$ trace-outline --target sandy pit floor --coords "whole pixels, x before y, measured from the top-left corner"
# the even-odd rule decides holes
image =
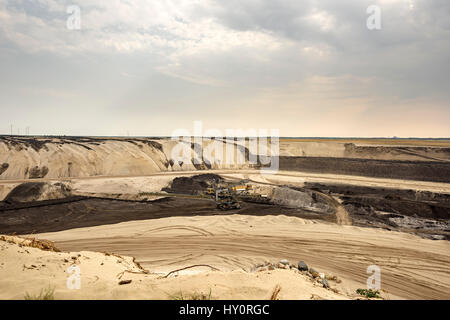
[[[386,299],[450,299],[450,243],[446,241],[433,241],[410,234],[380,229],[338,225],[334,223],[302,216],[303,212],[275,211],[262,205],[243,208],[239,215],[211,214],[215,206],[213,202],[185,200],[163,200],[150,204],[94,199],[46,207],[12,211],[5,211],[2,222],[9,221],[5,233],[20,232],[18,226],[35,237],[53,241],[64,253],[43,253],[11,244],[2,244],[0,254],[0,299],[22,299],[27,291],[38,291],[48,284],[56,285],[56,298],[96,298],[100,299],[129,298],[169,299],[178,293],[212,292],[212,298],[237,299],[267,299],[277,284],[283,288],[280,294],[281,299],[310,299],[313,294],[326,299],[340,299],[353,298],[356,289],[366,287],[367,269],[371,264],[381,267],[381,285]],[[376,187],[385,187],[449,193],[449,184],[442,183],[332,175],[282,172],[272,176],[265,176],[253,171],[211,171],[201,173],[219,173],[230,179],[248,179],[252,182],[270,185],[287,184],[301,186],[306,182],[335,182]],[[76,195],[121,197],[131,200],[139,193],[158,191],[180,173],[150,175],[145,177],[97,177],[66,180]],[[275,262],[285,258],[295,265],[300,259],[320,272],[337,275],[343,282],[335,285],[340,294],[316,286],[292,270],[277,270],[259,273],[249,272],[254,266],[268,261]],[[133,257],[152,274],[128,274],[133,283],[119,287],[117,275],[126,270],[116,256],[106,255],[100,252],[106,252]],[[84,282],[82,291],[69,291],[65,288],[66,270],[74,256],[83,268]],[[170,271],[198,264],[206,264],[220,271],[212,272],[210,267],[192,268],[173,279],[157,279]],[[0,194],[6,195],[9,190],[22,181],[5,181]],[[127,257],[126,268],[136,268]],[[187,177],[199,172],[182,173]],[[43,211],[42,222],[36,220]],[[123,210],[125,202],[129,211]]]
[[[344,295],[351,295],[358,288],[366,288],[367,266],[376,265],[381,268],[381,288],[386,291],[386,297],[392,299],[450,299],[450,244],[446,241],[432,241],[408,234],[378,229],[342,226],[331,223],[284,216],[258,216],[230,215],[226,216],[192,217],[177,217],[127,222],[110,225],[75,229],[51,233],[38,234],[37,237],[53,241],[60,248],[65,251],[105,251],[135,257],[138,262],[153,272],[164,274],[176,269],[196,264],[207,264],[223,272],[241,270],[249,270],[258,263],[287,259],[294,263],[301,259],[320,272],[338,275],[343,281],[338,287]],[[208,271],[203,268],[189,270],[191,272]]]
[[[173,274],[167,277],[144,269],[130,257],[107,253],[85,251],[77,252],[62,252],[44,251],[40,248],[30,247],[27,239],[8,236],[0,236],[0,299],[81,299],[170,299],[181,300],[240,299],[254,300],[275,299],[312,299],[316,300],[329,299],[349,299],[362,298],[355,295],[346,295],[330,288],[324,288],[322,284],[296,269],[279,269],[251,273],[239,270],[229,272],[211,271],[193,274]]]

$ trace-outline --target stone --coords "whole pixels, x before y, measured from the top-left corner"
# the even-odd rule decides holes
[[[301,271],[307,271],[308,269],[308,267],[304,261],[299,261],[298,264],[298,270]]]
[[[315,269],[311,268],[310,267],[309,272],[313,278],[318,278],[319,276],[319,271],[318,273]]]
[[[128,284],[132,282],[132,280],[121,280],[119,283],[119,285],[123,285]]]
[[[280,263],[284,265],[289,265],[289,261],[287,259],[283,259],[279,261],[281,262]]]
[[[321,282],[324,288],[329,288],[329,284],[327,280],[326,279],[322,279]]]
[[[263,272],[268,270],[268,268],[267,267],[263,267],[263,268],[258,269],[258,272]]]
[[[333,275],[328,275],[328,274],[324,277],[328,280],[335,281],[337,281],[337,277]]]

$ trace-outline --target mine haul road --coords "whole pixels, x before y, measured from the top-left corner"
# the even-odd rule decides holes
[[[77,177],[49,178],[6,180],[0,180],[0,184],[16,184],[28,182],[72,181],[103,179],[118,179],[160,176],[187,176],[203,174],[216,174],[231,178],[241,177],[243,179],[248,179],[253,182],[259,183],[282,184],[301,184],[304,182],[310,182],[335,183],[376,187],[406,189],[436,192],[441,193],[450,193],[450,183],[395,179],[379,178],[360,176],[328,174],[308,173],[297,171],[280,171],[269,174],[262,174],[262,171],[253,169],[239,170],[230,169],[228,170],[206,170],[180,171],[158,172],[146,175],[99,176]]]

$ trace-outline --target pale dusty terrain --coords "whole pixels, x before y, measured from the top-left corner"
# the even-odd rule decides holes
[[[15,237],[6,237],[6,241],[0,240],[0,299],[24,299],[25,295],[38,296],[43,289],[54,288],[54,299],[181,299],[191,299],[196,295],[204,295],[205,299],[269,299],[278,285],[281,289],[276,299],[348,299],[353,297],[326,289],[308,277],[295,270],[284,270],[278,269],[271,271],[249,273],[237,270],[232,272],[210,271],[194,274],[172,275],[166,279],[160,274],[143,269],[129,257],[88,251],[74,252],[52,252],[26,246],[23,239]],[[71,275],[66,270],[73,265],[78,266],[81,272],[81,281],[79,289],[68,289],[67,280]],[[118,281],[131,280],[131,283],[120,285]]]
[[[345,296],[327,296],[328,292],[318,295],[325,298],[340,298],[351,296],[357,288],[365,288],[367,279],[366,268],[373,263],[382,268],[382,288],[386,291],[385,298],[396,299],[450,299],[450,246],[448,241],[431,241],[407,234],[376,229],[347,226],[283,216],[254,216],[227,215],[203,217],[178,217],[128,222],[35,235],[53,241],[64,251],[105,251],[133,257],[152,272],[161,273],[196,264],[207,264],[227,273],[213,272],[209,275],[190,275],[183,278],[186,284],[181,290],[191,292],[195,290],[207,293],[213,283],[222,289],[212,289],[214,298],[265,298],[279,281],[272,273],[259,283],[261,276],[242,272],[264,261],[277,261],[286,257],[293,263],[302,260],[321,272],[337,275],[344,281],[336,286]],[[254,170],[239,171],[219,170],[209,170],[201,173],[220,173],[229,179],[249,179],[260,184],[286,184],[301,185],[307,181],[339,181],[351,184],[449,192],[449,184],[441,183],[318,174],[307,174],[296,172],[280,172],[276,175],[262,175]],[[176,176],[192,176],[198,172],[158,173],[143,177],[94,177],[62,180],[71,187],[74,194],[119,197],[136,200],[138,192],[158,192]],[[35,291],[42,287],[48,279],[67,277],[62,265],[46,272],[26,269],[22,270],[32,275],[32,280],[23,275],[12,277],[13,270],[23,269],[24,264],[38,264],[24,260],[23,255],[8,257],[4,255],[0,259],[2,276],[2,288],[7,288],[4,298],[21,298],[26,288]],[[97,285],[90,291],[64,291],[63,283],[56,297],[65,298],[89,297],[104,298],[146,298],[167,299],[161,290],[153,293],[132,293],[138,284],[117,287],[115,276],[106,269],[95,270],[87,279],[89,286],[100,272],[106,278],[103,282],[95,282],[112,292],[98,293]],[[302,287],[286,273],[281,273],[285,279],[282,299],[309,299],[313,291],[307,289],[305,296],[295,292],[293,284]],[[150,286],[174,294],[176,285],[168,279]],[[3,185],[6,191],[21,182],[15,181],[5,181]],[[209,271],[209,267],[189,270],[185,273]],[[55,183],[61,180],[39,179],[33,181],[46,181]],[[246,283],[247,289],[238,289],[241,282]],[[6,261],[11,268],[8,272],[4,266]],[[204,276],[213,281],[206,282]]]
[[[232,215],[228,216],[194,217],[178,217],[122,223],[111,225],[77,229],[36,235],[55,242],[61,249],[71,251],[89,250],[96,251],[110,251],[121,254],[134,256],[145,267],[155,272],[168,272],[175,269],[195,264],[208,264],[223,271],[249,269],[254,265],[268,260],[275,261],[285,258],[295,263],[299,260],[303,260],[318,271],[338,275],[343,281],[343,287],[337,287],[344,293],[350,295],[358,288],[366,288],[366,270],[369,265],[378,265],[382,272],[382,289],[387,290],[387,298],[424,299],[450,299],[450,244],[446,241],[434,241],[403,233],[382,230],[339,225],[283,216],[248,216]]]
[[[271,145],[254,151],[249,142],[218,139],[213,141],[203,140],[203,159],[209,162],[208,166],[203,163],[196,166],[192,160],[198,156],[189,142],[180,144],[168,138],[159,139],[139,138],[92,138],[86,137],[66,138],[62,137],[44,138],[0,136],[0,180],[30,179],[42,177],[49,178],[56,178],[102,176],[131,176],[147,175],[158,172],[188,171],[199,169],[249,169],[250,165],[242,161],[246,159],[246,150],[240,146],[248,148],[253,153],[265,154]],[[371,159],[386,160],[430,161],[450,162],[450,142],[446,140],[433,141],[419,140],[371,140],[279,139],[279,155],[287,157],[315,157]],[[224,157],[225,153],[232,158]]]
[[[137,199],[136,194],[143,192],[158,192],[164,187],[175,177],[191,176],[210,173],[217,174],[227,178],[236,180],[247,179],[255,183],[280,185],[284,184],[300,186],[303,186],[305,182],[334,183],[342,183],[353,185],[417,190],[420,191],[428,191],[440,193],[450,193],[450,183],[445,183],[409,180],[378,178],[355,176],[311,173],[307,173],[287,171],[279,171],[275,174],[265,175],[260,173],[259,170],[202,170],[202,171],[168,172],[153,173],[145,176],[111,176],[107,177],[103,176],[63,179],[54,178],[7,180],[1,181],[0,186],[0,201],[4,199],[13,188],[22,183],[27,182],[48,182],[53,183],[62,182],[71,187],[75,195],[97,196],[120,195],[125,199]],[[44,194],[45,198],[39,200],[58,198],[58,194],[54,194],[50,198],[48,194]]]
[[[72,177],[148,175],[157,172],[188,171],[202,168],[207,169],[204,163],[196,167],[193,162],[195,154],[189,143],[180,143],[167,139],[156,140],[142,139],[96,139],[86,138],[90,141],[76,141],[60,138],[46,139],[42,138],[37,140],[43,144],[33,147],[29,145],[30,141],[13,144],[0,140],[0,167],[5,163],[6,169],[0,170],[0,179],[5,180],[15,179],[50,178],[61,178]],[[244,150],[239,148],[234,144],[217,141],[213,142],[205,140],[203,144],[203,159],[208,159],[212,169],[239,169],[250,168],[246,163],[237,161],[239,157],[245,159]],[[216,161],[217,155],[213,152],[216,146],[222,148],[222,153],[228,148],[234,152],[234,160],[224,164],[223,159]],[[31,140],[35,144],[35,140]]]
[[[0,299],[23,299],[25,292],[35,294],[48,285],[55,286],[57,299],[99,298],[134,298],[167,299],[177,294],[212,293],[212,298],[239,299],[268,299],[277,283],[281,286],[280,299],[310,299],[313,294],[322,298],[335,299],[353,298],[356,288],[366,288],[367,267],[374,264],[380,266],[383,296],[388,299],[450,299],[450,246],[448,241],[431,241],[409,234],[378,229],[347,226],[295,217],[277,216],[275,212],[269,216],[226,215],[179,217],[134,221],[41,234],[33,236],[54,241],[63,250],[71,253],[42,252],[37,249],[20,247],[16,244],[0,242]],[[262,175],[259,171],[238,163],[214,165],[210,171],[206,167],[196,168],[189,157],[188,162],[178,163],[169,161],[175,142],[168,140],[143,141],[130,139],[98,140],[89,138],[85,141],[54,139],[43,146],[12,145],[0,141],[0,201],[4,199],[13,188],[24,182],[46,182],[44,190],[35,201],[67,197],[56,184],[61,183],[70,188],[72,195],[103,197],[131,200],[149,199],[141,193],[159,192],[176,177],[213,173],[236,181],[247,179],[262,189],[266,186],[277,185],[303,186],[306,182],[329,183],[445,193],[450,193],[450,183],[368,177],[338,174],[293,171],[281,171],[273,175]],[[286,139],[280,142],[280,156],[347,158],[425,162],[446,164],[450,159],[448,141],[428,141],[362,140],[339,141]],[[275,262],[285,258],[295,265],[300,259],[320,272],[336,275],[344,281],[331,285],[340,290],[340,294],[316,286],[306,277],[291,270],[278,270],[255,273],[247,272],[255,265],[268,261]],[[81,290],[67,290],[65,282],[68,276],[65,272],[72,257],[82,267],[83,283]],[[177,278],[157,279],[167,272],[195,264],[207,264],[221,270],[212,272],[209,268],[194,268],[181,273]],[[135,257],[150,273],[145,274],[129,259],[101,253],[101,251],[113,252],[121,255]],[[133,283],[118,286],[120,274],[126,270],[134,270],[140,274],[128,273],[120,279],[132,279]],[[237,156],[243,156],[243,151],[232,145]],[[221,142],[224,148],[231,143]],[[214,160],[214,155],[207,159]]]

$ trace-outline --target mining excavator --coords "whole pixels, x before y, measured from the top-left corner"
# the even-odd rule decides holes
[[[241,207],[238,201],[233,194],[229,188],[225,188],[221,189],[216,189],[215,192],[215,197],[217,208],[221,210],[229,210],[240,209]]]

